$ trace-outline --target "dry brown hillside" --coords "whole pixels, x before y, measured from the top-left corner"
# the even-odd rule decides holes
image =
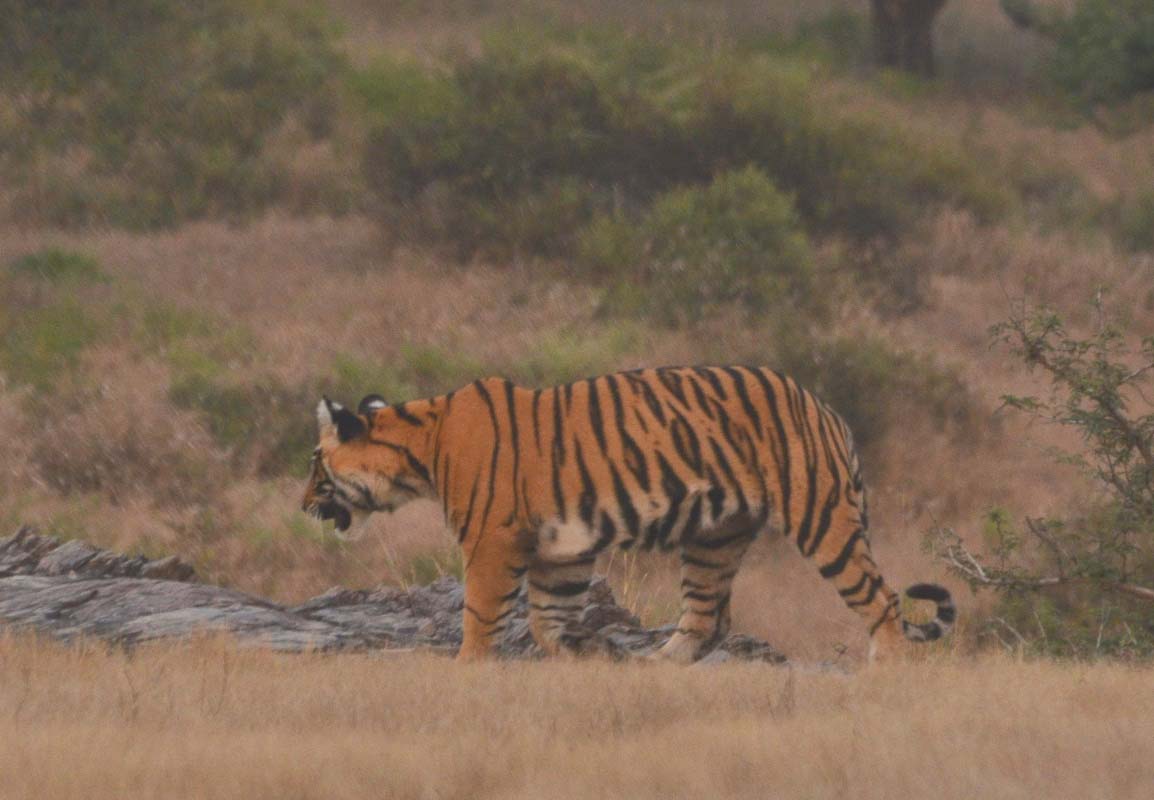
[[[351,545],[334,542],[296,510],[315,399],[322,389],[352,401],[372,390],[400,399],[443,390],[490,372],[541,385],[614,369],[656,364],[741,361],[807,369],[831,386],[839,378],[819,352],[782,344],[795,319],[775,310],[757,317],[726,306],[689,325],[671,327],[644,314],[605,313],[605,289],[566,258],[482,249],[465,257],[406,237],[413,220],[382,213],[374,197],[318,212],[307,201],[316,189],[359,193],[357,150],[372,126],[343,111],[331,140],[298,148],[293,119],[273,143],[291,177],[284,203],[235,220],[182,222],[166,229],[130,231],[108,224],[58,226],[16,212],[0,229],[5,338],[0,389],[0,522],[7,530],[24,521],[120,550],[182,554],[209,579],[282,600],[304,598],[331,586],[421,581],[460,567],[434,506],[417,506],[374,522],[374,535]],[[1138,126],[1121,135],[1050,103],[1035,70],[1048,45],[1012,28],[993,1],[951,4],[939,31],[943,77],[936,85],[871,74],[866,64],[832,56],[820,20],[842,20],[858,3],[767,4],[725,3],[707,13],[689,3],[625,13],[614,3],[374,3],[334,0],[332,9],[344,23],[338,43],[354,68],[392,59],[418,66],[481,51],[493,28],[538,24],[624,27],[640,37],[659,29],[722,53],[752,27],[767,41],[783,40],[790,75],[805,73],[807,105],[854,114],[927,150],[932,167],[973,182],[968,194],[950,195],[872,255],[875,246],[814,222],[814,292],[827,307],[807,325],[824,342],[877,342],[876,399],[852,387],[852,401],[886,424],[867,446],[877,558],[892,584],[945,579],[944,570],[920,549],[924,530],[944,523],[978,542],[985,512],[999,506],[1016,515],[1063,514],[1085,502],[1091,490],[1071,469],[1055,466],[1046,448],[1069,438],[999,409],[999,396],[1041,387],[1006,351],[991,347],[987,331],[1022,296],[1061,307],[1076,324],[1090,324],[1088,301],[1103,283],[1137,335],[1154,334],[1154,255],[1122,245],[1099,220],[1104,210],[1142,192],[1154,170],[1154,128]],[[738,580],[735,623],[805,662],[861,655],[866,640],[855,618],[809,568],[780,542],[762,542]],[[662,559],[616,555],[605,560],[621,594],[650,620],[673,617],[677,582]],[[50,276],[40,265],[45,253],[65,265]],[[961,591],[964,615],[984,601]],[[789,46],[792,30],[819,32]],[[960,647],[978,641],[962,627]]]

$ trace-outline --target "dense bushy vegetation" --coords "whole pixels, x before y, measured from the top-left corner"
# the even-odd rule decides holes
[[[692,322],[717,309],[736,305],[758,314],[775,307],[816,307],[813,296],[813,257],[791,201],[758,169],[750,167],[740,171],[719,174],[708,187],[676,189],[658,196],[638,220],[602,215],[582,231],[578,258],[596,273],[616,281],[607,303],[616,313],[639,312],[671,322]]]
[[[393,218],[419,237],[449,242],[462,254],[571,256],[582,229],[601,213],[631,222],[644,216],[654,198],[679,186],[704,185],[728,170],[755,167],[792,198],[808,231],[866,239],[896,235],[933,205],[959,205],[986,219],[1007,211],[1015,202],[994,173],[947,143],[925,143],[884,117],[840,110],[819,101],[817,84],[792,61],[759,52],[721,56],[640,39],[579,36],[494,41],[479,56],[460,59],[441,71],[382,62],[358,78],[360,90],[378,122],[367,152],[368,179]]]
[[[327,136],[333,113],[335,76],[340,63],[329,18],[316,0],[209,0],[193,3],[147,0],[95,4],[36,0],[5,0],[0,5],[0,136],[5,142],[0,168],[23,189],[15,206],[24,215],[67,224],[99,222],[146,228],[207,215],[235,216],[265,207],[278,197],[283,178],[270,151],[270,141],[294,117],[304,139]]]
[[[1029,0],[1003,0],[1003,5],[1009,15],[1021,26],[1035,29],[1055,42],[1052,69],[1057,82],[1086,102],[1097,103],[1123,100],[1144,92],[1154,91],[1154,7],[1146,0],[1078,0],[1071,13],[1065,14],[1052,7],[1040,6]]]
[[[955,446],[963,447],[978,441],[985,431],[985,419],[979,410],[981,405],[954,370],[940,365],[927,356],[895,348],[884,339],[874,336],[846,336],[827,339],[783,331],[774,362],[815,392],[842,415],[855,433],[855,441],[871,456],[889,436],[900,435],[902,416],[913,413],[950,435]]]
[[[1055,25],[1057,44],[1055,63],[1056,76],[1061,83],[1090,101],[1107,101],[1127,98],[1142,92],[1154,91],[1154,6],[1145,0],[1081,0],[1072,15]]]

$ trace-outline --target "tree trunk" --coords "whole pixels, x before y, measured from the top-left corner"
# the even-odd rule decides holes
[[[928,77],[933,76],[935,69],[932,34],[934,20],[945,4],[946,0],[872,0],[872,20],[875,40],[876,58],[879,65],[888,68],[897,68]]]

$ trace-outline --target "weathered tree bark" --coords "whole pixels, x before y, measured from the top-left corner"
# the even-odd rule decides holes
[[[932,32],[933,24],[937,15],[945,5],[946,0],[872,0],[872,22],[875,39],[876,59],[881,66],[901,69],[928,77],[935,73],[935,65]]]
[[[110,553],[77,540],[64,543],[26,528],[0,542],[0,628],[31,630],[66,641],[79,637],[94,637],[129,647],[142,642],[214,632],[231,634],[243,643],[289,652],[382,649],[418,649],[454,653],[462,640],[463,586],[448,576],[427,586],[404,589],[383,586],[374,590],[333,589],[296,607],[286,607],[235,591],[198,582],[192,568],[175,557],[153,560]],[[672,636],[674,625],[647,630],[628,610],[617,605],[607,582],[596,579],[579,625],[591,644],[588,650],[622,658],[648,655]],[[766,643],[745,635],[731,635],[705,661],[714,662],[735,659],[782,663],[786,659]],[[526,658],[539,654],[528,628],[527,603],[523,595],[497,652],[506,657]]]

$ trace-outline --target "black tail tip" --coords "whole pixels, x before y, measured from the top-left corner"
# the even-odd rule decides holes
[[[936,584],[921,583],[910,586],[904,593],[911,599],[935,602],[936,608],[936,618],[928,623],[904,623],[907,638],[916,641],[930,641],[940,638],[949,632],[957,617],[957,612],[950,593],[946,588]]]
[[[911,641],[921,643],[935,641],[940,639],[946,634],[947,630],[944,626],[935,621],[927,623],[913,623],[903,620],[902,624],[904,636]]]
[[[912,599],[932,601],[939,604],[950,603],[952,599],[949,591],[944,587],[935,584],[919,583],[908,587],[905,591],[906,596]]]

